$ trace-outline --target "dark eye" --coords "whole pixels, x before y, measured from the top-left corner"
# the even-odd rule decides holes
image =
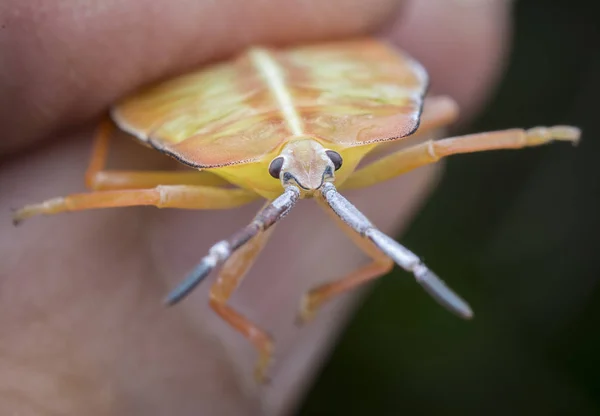
[[[334,166],[336,171],[341,168],[343,161],[343,160],[340,154],[332,150],[326,150],[326,153],[332,162]]]
[[[272,160],[272,162],[270,163],[268,171],[271,176],[276,179],[279,179],[284,160],[284,158],[280,156]]]

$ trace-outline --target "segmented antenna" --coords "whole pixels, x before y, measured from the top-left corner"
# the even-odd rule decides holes
[[[335,213],[343,221],[359,234],[368,239],[399,266],[405,270],[412,273],[419,284],[439,303],[452,312],[465,319],[470,319],[473,315],[471,308],[463,299],[454,292],[412,252],[376,228],[359,210],[340,194],[332,183],[324,183],[321,189],[321,194],[326,203]]]
[[[260,232],[266,230],[285,216],[293,208],[299,197],[300,193],[297,187],[293,186],[288,186],[283,194],[259,211],[251,223],[233,235],[228,239],[220,241],[211,247],[208,254],[200,262],[188,275],[183,282],[178,285],[165,299],[165,303],[170,306],[176,304],[189,294],[200,283],[210,274],[212,270],[227,260],[232,254]]]

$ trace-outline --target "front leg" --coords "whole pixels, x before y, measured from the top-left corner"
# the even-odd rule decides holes
[[[346,224],[326,206],[320,198],[316,198],[317,202],[342,230],[356,245],[359,248],[371,258],[372,262],[353,271],[342,277],[318,286],[310,290],[302,297],[298,319],[298,324],[304,324],[312,320],[321,306],[326,302],[337,296],[347,292],[363,284],[382,276],[391,270],[394,262],[386,256],[369,241],[359,236]]]
[[[223,268],[216,282],[211,289],[210,300],[210,307],[233,327],[253,343],[259,352],[259,358],[256,369],[256,379],[264,382],[267,368],[270,362],[273,347],[271,339],[265,332],[239,313],[226,304],[231,295],[253,263],[269,237],[272,227],[286,215],[296,203],[300,195],[300,191],[295,186],[288,186],[282,195],[265,205],[257,214],[251,223],[230,237],[215,244],[208,253],[190,273],[185,280],[181,283],[167,296],[166,303],[171,306],[182,300],[218,266],[224,264]]]
[[[342,220],[353,232],[355,238],[372,244],[384,255],[390,258],[400,267],[413,274],[416,280],[429,294],[450,311],[463,318],[470,319],[473,315],[471,308],[462,298],[455,293],[412,252],[379,230],[353,205],[340,194],[332,183],[326,182],[321,188],[318,198],[322,200],[324,206]]]
[[[262,329],[226,303],[229,299],[255,261],[267,242],[274,228],[273,227],[258,234],[231,256],[225,263],[210,291],[210,306],[220,317],[252,343],[258,352],[258,358],[255,370],[255,379],[261,383],[267,381],[266,374],[273,352],[273,342],[270,336]]]

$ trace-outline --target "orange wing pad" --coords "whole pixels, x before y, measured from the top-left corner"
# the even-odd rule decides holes
[[[417,128],[428,80],[426,72],[418,63],[406,55],[376,40],[362,39],[304,46],[287,49],[251,49],[232,61],[216,64],[197,72],[146,88],[118,103],[112,110],[113,119],[124,130],[186,164],[198,167],[215,167],[257,161],[299,134],[313,136],[338,147],[358,146],[379,141],[392,140],[409,135]]]

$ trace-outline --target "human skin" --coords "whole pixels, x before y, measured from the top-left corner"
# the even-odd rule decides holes
[[[0,183],[0,414],[49,415],[283,415],[291,410],[304,391],[351,310],[354,296],[345,295],[325,307],[313,322],[301,330],[292,323],[303,291],[366,262],[312,201],[303,201],[277,228],[269,245],[230,303],[274,335],[277,357],[270,371],[271,385],[257,386],[251,378],[255,354],[251,345],[215,316],[206,305],[209,282],[175,308],[165,309],[160,300],[212,244],[249,222],[260,203],[232,211],[198,212],[136,208],[102,210],[32,219],[15,229],[10,223],[10,208],[82,190],[82,178],[89,154],[92,126],[112,101],[143,84],[180,73],[234,53],[254,42],[282,44],[378,32],[410,52],[428,68],[435,92],[453,95],[469,117],[483,104],[503,66],[508,29],[508,1],[446,0],[399,1],[391,0],[245,0],[159,2],[155,0],[89,2],[78,0],[3,0],[0,7]],[[437,175],[435,167],[425,167],[376,187],[346,194],[382,231],[400,233],[427,196]],[[132,143],[117,144],[118,159],[139,168],[158,168],[170,162]]]

